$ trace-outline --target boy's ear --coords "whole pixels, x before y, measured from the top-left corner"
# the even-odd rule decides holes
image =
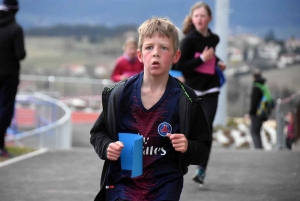
[[[139,61],[143,63],[142,53],[139,48],[138,50],[137,48],[137,57]]]
[[[174,55],[173,59],[172,64],[176,64],[180,58],[181,54],[181,51],[179,50],[177,50]]]

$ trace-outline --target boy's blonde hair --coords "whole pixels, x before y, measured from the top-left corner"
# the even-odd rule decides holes
[[[158,33],[160,36],[164,36],[172,39],[173,44],[174,48],[174,52],[176,52],[179,48],[179,41],[178,30],[175,26],[168,18],[153,17],[143,22],[138,29],[139,38],[138,43],[138,48],[141,52],[144,38],[147,37],[152,37],[154,33]]]
[[[126,46],[127,47],[129,44],[132,44],[136,46],[138,45],[137,42],[137,40],[133,37],[128,37],[123,44],[123,47],[122,47],[124,51]]]

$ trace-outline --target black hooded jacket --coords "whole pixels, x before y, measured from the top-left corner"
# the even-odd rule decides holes
[[[179,108],[180,126],[180,133],[184,133],[188,141],[188,148],[186,152],[178,156],[178,167],[180,167],[183,173],[186,174],[188,170],[188,165],[199,165],[206,161],[208,156],[208,148],[211,141],[211,137],[207,121],[200,101],[192,89],[181,83],[180,83],[182,90],[180,94]],[[107,159],[107,148],[110,143],[118,140],[118,137],[116,127],[116,117],[118,109],[118,103],[120,95],[127,81],[122,81],[111,88],[105,88],[102,95],[103,111],[98,118],[90,132],[91,136],[90,141],[99,157],[105,161],[102,171],[101,182],[101,189],[94,201],[105,200],[105,185],[106,174],[110,163],[114,162]]]
[[[252,115],[256,115],[257,109],[259,105],[262,98],[263,94],[260,88],[256,87],[255,84],[256,83],[264,84],[266,81],[265,79],[261,77],[256,77],[253,83],[253,84],[251,96],[251,101],[249,115],[254,116]]]
[[[24,44],[24,37],[22,28],[16,23],[15,18],[16,11],[8,11],[0,10],[0,77],[10,77],[19,76],[20,68],[20,60],[24,59],[26,55]]]
[[[194,59],[195,52],[202,52],[207,47],[213,47],[216,51],[216,47],[219,42],[219,38],[217,34],[212,33],[209,28],[209,36],[205,37],[201,34],[194,28],[184,37],[180,43],[181,56],[179,60],[176,65],[174,65],[173,69],[182,71],[185,78],[185,84],[195,90],[204,91],[217,87],[220,87],[220,84],[218,74],[216,73],[212,75],[202,73],[198,73],[193,70],[204,63],[200,57]],[[216,63],[220,60],[217,56]]]

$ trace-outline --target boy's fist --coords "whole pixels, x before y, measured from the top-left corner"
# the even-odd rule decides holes
[[[188,145],[188,142],[184,134],[176,134],[178,133],[172,134],[168,133],[167,136],[170,139],[172,144],[176,151],[178,151],[182,153],[185,153],[187,149]]]
[[[124,146],[125,145],[121,142],[119,141],[115,141],[117,142],[110,143],[107,149],[107,158],[110,160],[114,161],[118,160],[118,159],[120,156],[122,150]]]

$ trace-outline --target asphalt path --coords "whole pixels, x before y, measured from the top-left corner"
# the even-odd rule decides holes
[[[191,179],[196,167],[191,165],[188,173],[184,178],[184,186],[180,200],[187,201],[262,201],[300,201],[300,152],[293,152],[285,150],[275,151],[251,150],[233,150],[213,147],[204,187],[200,189]],[[75,147],[70,150],[49,150],[44,153],[24,160],[0,167],[0,201],[86,201],[93,200],[99,189],[100,175],[103,162],[98,157],[89,143],[89,130],[93,124],[85,125],[74,125],[73,130],[73,146]]]

